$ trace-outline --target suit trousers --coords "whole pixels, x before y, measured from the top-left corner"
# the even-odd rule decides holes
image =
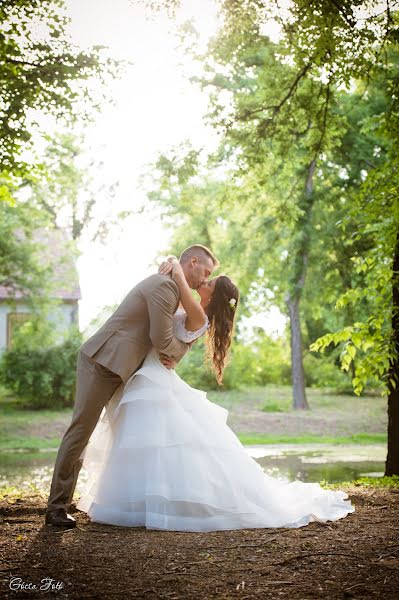
[[[63,437],[57,454],[46,512],[62,507],[67,510],[71,503],[79,474],[83,461],[80,457],[88,442],[101,414],[102,410],[122,382],[121,377],[98,363],[92,358],[80,351],[77,362],[76,394],[74,409],[71,422]]]

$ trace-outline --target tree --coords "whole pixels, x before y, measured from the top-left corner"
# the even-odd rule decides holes
[[[83,235],[89,236],[92,241],[99,239],[103,241],[112,226],[117,225],[129,213],[121,212],[114,216],[110,214],[99,218],[95,209],[100,198],[107,201],[107,206],[112,206],[112,201],[118,184],[108,185],[104,184],[98,185],[94,180],[94,173],[102,168],[102,162],[88,161],[83,149],[84,136],[71,133],[61,133],[47,138],[48,143],[42,159],[40,172],[32,177],[26,177],[24,183],[30,190],[30,203],[44,210],[52,227],[60,228],[67,232],[70,238],[77,243]]]
[[[356,240],[368,240],[367,247],[352,256],[354,270],[362,279],[362,284],[337,298],[337,306],[342,309],[348,306],[355,308],[366,303],[368,310],[364,317],[345,327],[322,336],[310,347],[316,350],[325,350],[331,344],[343,344],[341,356],[342,368],[348,370],[356,357],[353,381],[355,393],[360,394],[370,380],[382,380],[386,385],[388,396],[388,448],[385,475],[399,475],[399,385],[399,323],[398,319],[399,303],[399,249],[398,240],[399,236],[398,159],[396,149],[399,141],[398,112],[397,100],[399,79],[393,66],[399,64],[399,50],[387,53],[387,61],[382,68],[386,71],[386,94],[390,101],[388,109],[366,122],[364,126],[377,129],[386,148],[386,158],[382,163],[373,167],[358,190],[352,197],[348,212],[341,225],[344,230],[349,222],[357,221]]]
[[[343,134],[341,121],[337,117],[337,106],[339,89],[350,84],[354,77],[368,79],[374,61],[378,58],[388,42],[393,23],[388,4],[386,14],[365,20],[356,9],[357,2],[294,2],[283,18],[278,3],[250,1],[241,3],[221,2],[220,6],[223,22],[219,35],[211,41],[209,54],[205,58],[205,75],[200,83],[214,89],[210,119],[223,133],[225,145],[238,151],[241,170],[269,160],[272,155],[276,162],[276,171],[284,171],[288,175],[285,163],[290,160],[296,166],[291,176],[288,198],[296,211],[294,228],[288,253],[288,288],[285,295],[291,324],[291,335],[294,407],[307,408],[304,386],[300,316],[300,302],[305,284],[312,239],[312,217],[316,202],[315,181],[321,186],[317,170],[323,169],[326,156],[330,157]],[[277,20],[281,26],[281,36],[278,44],[272,44],[265,33],[269,17]],[[377,3],[369,3],[370,16]],[[287,205],[287,197],[281,199],[281,205]],[[229,106],[223,99],[229,94]],[[299,152],[292,152],[292,146],[298,147]]]
[[[360,393],[369,378],[376,377],[386,382],[388,391],[388,450],[386,474],[399,474],[399,368],[398,213],[397,204],[398,90],[397,61],[394,57],[398,49],[398,11],[389,1],[331,0],[295,0],[282,10],[277,1],[247,0],[243,2],[219,1],[222,24],[219,34],[212,40],[205,60],[205,76],[199,80],[214,89],[209,119],[222,132],[223,140],[220,157],[234,161],[236,167],[253,170],[254,165],[265,164],[272,145],[276,155],[285,160],[277,165],[276,174],[285,168],[285,161],[292,159],[291,146],[295,144],[306,160],[296,162],[306,177],[301,194],[296,195],[298,212],[294,217],[301,226],[292,238],[293,256],[290,280],[293,287],[287,298],[296,316],[311,248],[310,226],[315,204],[315,176],[325,160],[324,154],[333,154],[333,140],[340,141],[343,132],[334,116],[339,91],[362,81],[363,93],[367,97],[369,82],[383,74],[383,89],[390,106],[385,114],[376,114],[368,120],[369,129],[377,128],[385,143],[375,151],[382,151],[382,162],[368,157],[368,164],[363,166],[357,192],[350,190],[344,195],[349,209],[335,226],[337,232],[358,221],[360,228],[351,232],[355,243],[351,276],[358,280],[363,274],[363,282],[352,287],[337,303],[348,312],[369,309],[369,319],[357,321],[323,338],[312,348],[325,348],[332,342],[345,344],[342,354],[342,367],[349,370],[356,356],[353,381],[355,392]],[[273,47],[267,35],[270,18],[280,25],[279,42]],[[291,194],[280,202],[281,209],[292,210]],[[170,1],[150,4],[171,5]]]
[[[46,289],[51,269],[41,262],[38,254],[39,246],[34,237],[34,232],[40,222],[44,226],[45,222],[38,210],[24,203],[18,205],[14,202],[7,202],[3,200],[0,204],[0,285],[5,286],[9,291],[11,296],[17,293],[38,295]]]
[[[37,113],[45,114],[57,119],[63,118],[71,121],[79,115],[83,118],[89,118],[91,109],[98,107],[98,102],[90,87],[89,78],[95,76],[104,83],[109,75],[117,75],[119,64],[106,57],[104,50],[97,46],[84,53],[73,46],[66,29],[68,19],[65,13],[63,0],[3,0],[0,6],[0,201],[3,219],[1,225],[2,240],[0,246],[0,284],[30,294],[46,287],[47,270],[40,267],[38,258],[34,258],[35,246],[32,241],[32,233],[43,225],[42,213],[21,199],[24,186],[41,172],[40,159],[36,156],[29,160],[22,153],[29,149],[32,155],[34,136],[39,131],[34,119]]]
[[[101,47],[92,48],[89,52],[82,52],[74,47],[66,31],[68,19],[64,12],[64,0],[3,0],[0,9],[0,171],[12,172],[15,177],[26,169],[27,165],[21,156],[22,150],[26,148],[32,140],[32,133],[35,129],[32,117],[32,111],[39,111],[57,118],[75,116],[87,108],[96,104],[95,96],[89,90],[88,79],[94,75],[104,80],[106,74],[115,74],[117,63],[104,56]]]

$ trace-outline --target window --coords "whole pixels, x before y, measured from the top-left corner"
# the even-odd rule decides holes
[[[12,340],[13,336],[20,325],[21,326],[25,322],[31,318],[32,314],[27,312],[23,313],[7,313],[7,349],[11,349],[12,345]]]

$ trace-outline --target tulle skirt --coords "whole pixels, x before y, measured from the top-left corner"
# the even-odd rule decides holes
[[[156,351],[152,350],[146,358],[143,365],[113,397],[105,409],[82,455],[84,468],[88,471],[88,482],[77,504],[78,509],[87,513],[92,521],[120,526],[179,531],[208,531],[253,528],[302,527],[313,521],[334,521],[344,517],[355,510],[344,491],[324,490],[318,483],[284,482],[265,474],[259,464],[249,456],[239,440],[226,423],[228,411],[207,399],[205,392],[191,387],[178,376],[175,371],[166,369],[160,362]]]

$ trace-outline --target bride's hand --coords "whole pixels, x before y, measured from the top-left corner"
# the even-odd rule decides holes
[[[159,353],[159,359],[162,364],[169,370],[174,369],[177,363],[174,359],[162,353]]]
[[[181,265],[178,259],[177,258],[173,258],[171,262],[172,266],[172,276],[175,280],[180,277],[184,277],[184,273]]]
[[[166,274],[171,273],[174,280],[180,276],[184,276],[183,270],[177,257],[173,256],[168,257],[167,261],[162,262],[158,270],[159,274]]]
[[[177,257],[173,256],[169,256],[167,260],[162,262],[160,266],[159,265],[158,273],[161,274],[167,274],[172,272],[172,261],[173,259],[178,260]]]

